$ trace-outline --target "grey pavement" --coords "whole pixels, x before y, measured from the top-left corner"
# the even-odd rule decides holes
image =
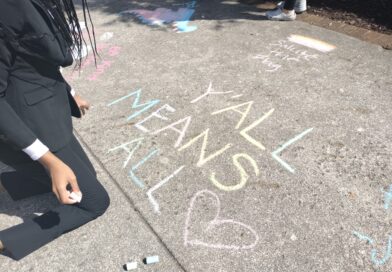
[[[162,262],[153,266],[141,266],[137,271],[251,272],[255,271],[392,271],[392,239],[390,203],[392,199],[391,128],[392,52],[338,33],[299,22],[267,22],[256,8],[231,1],[207,1],[185,2],[171,1],[96,1],[91,4],[100,56],[96,70],[90,56],[80,74],[68,69],[63,72],[78,93],[91,102],[92,107],[81,120],[74,120],[75,130],[99,169],[100,178],[112,196],[112,206],[103,217],[62,237],[18,263],[0,256],[0,271],[120,271],[124,262],[153,254],[160,255]],[[13,203],[1,192],[0,229],[14,224],[31,211],[39,211],[56,202],[50,195]]]

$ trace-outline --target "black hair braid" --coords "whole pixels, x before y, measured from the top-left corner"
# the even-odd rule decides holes
[[[73,1],[74,0],[42,0],[46,5],[49,4],[48,9],[49,7],[62,35],[70,49],[75,53],[73,54],[76,59],[76,67],[80,68],[82,61],[83,47],[87,49],[87,45],[82,32],[79,21]],[[98,54],[96,46],[96,43],[94,27],[86,0],[81,0],[83,12],[84,20],[86,24],[86,28],[96,64],[96,57]],[[87,16],[92,30],[92,36],[90,33],[90,29],[87,22]]]
[[[82,0],[83,13],[84,19],[86,23],[86,28],[89,38],[90,42],[92,45],[93,52],[95,63],[96,65],[96,57],[97,53],[96,44],[95,32],[89,8],[87,4],[86,0]],[[91,25],[92,27],[92,35],[93,39],[91,39],[90,30],[87,25],[86,15],[86,11],[87,9],[87,14]],[[93,45],[94,43],[94,47]]]

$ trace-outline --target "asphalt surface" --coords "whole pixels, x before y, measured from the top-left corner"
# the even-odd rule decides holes
[[[100,179],[112,196],[112,205],[105,215],[91,223],[63,236],[19,262],[0,257],[0,271],[121,271],[123,264],[130,260],[139,261],[138,271],[252,272],[257,271],[390,271],[392,267],[391,205],[392,197],[391,130],[392,52],[341,34],[299,22],[268,22],[254,7],[238,4],[233,1],[208,1],[182,2],[174,1],[96,1],[91,4],[100,56],[96,69],[90,55],[80,73],[65,69],[64,74],[76,91],[91,103],[92,107],[81,120],[74,120],[75,130],[97,167]],[[6,228],[21,221],[23,217],[57,203],[52,195],[42,196],[13,203],[5,193],[0,193],[0,229]],[[142,257],[160,255],[160,263],[152,265],[141,264]]]

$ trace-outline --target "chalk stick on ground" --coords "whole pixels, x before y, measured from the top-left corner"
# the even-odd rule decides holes
[[[138,263],[136,262],[129,262],[125,264],[124,267],[125,270],[128,271],[132,270],[137,269],[138,265]]]
[[[159,256],[148,256],[150,257],[146,257],[143,261],[143,263],[148,265],[151,264],[158,263],[159,261]]]

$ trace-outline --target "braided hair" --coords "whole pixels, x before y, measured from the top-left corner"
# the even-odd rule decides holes
[[[41,0],[47,7],[51,12],[59,28],[60,32],[70,49],[74,52],[73,54],[76,61],[76,67],[80,68],[82,60],[84,50],[87,50],[87,45],[83,35],[82,31],[73,1],[74,0]],[[91,17],[89,8],[86,0],[81,0],[82,7],[84,20],[86,23],[86,28],[88,36],[94,57],[96,63],[96,57],[98,54],[96,46],[96,43],[94,27]],[[88,21],[91,24],[91,30],[88,25]]]

